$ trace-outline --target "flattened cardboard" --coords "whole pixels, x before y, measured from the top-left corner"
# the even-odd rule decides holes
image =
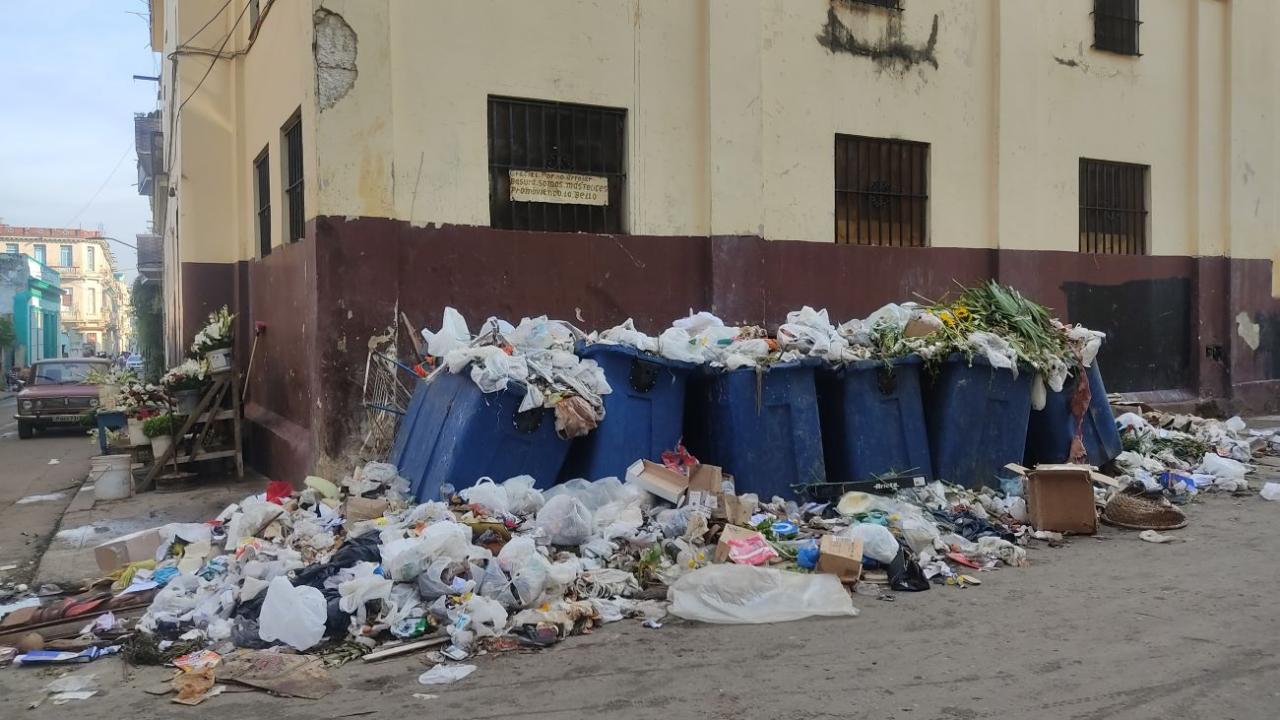
[[[1026,484],[1026,496],[1028,520],[1035,529],[1071,534],[1090,535],[1097,533],[1097,515],[1092,486],[1092,467],[1085,465],[1040,465],[1028,476]]]
[[[819,545],[819,557],[816,567],[817,572],[837,575],[842,583],[853,584],[859,580],[862,568],[863,544],[861,538],[843,537],[827,535],[821,538]]]
[[[728,542],[731,540],[741,540],[752,536],[758,534],[758,531],[748,528],[732,525],[726,525],[723,530],[718,541],[713,559],[717,563],[722,563],[728,560],[730,549]]]
[[[627,470],[627,480],[633,482],[652,494],[674,504],[678,504],[688,489],[690,478],[673,471],[660,464],[643,459],[635,462]]]
[[[163,542],[159,527],[135,532],[103,543],[94,548],[94,556],[100,570],[107,573],[130,563],[145,560],[154,560],[156,552]]]
[[[384,515],[390,508],[390,502],[385,498],[370,499],[357,496],[352,496],[345,500],[343,515],[348,522],[354,522],[375,519]]]

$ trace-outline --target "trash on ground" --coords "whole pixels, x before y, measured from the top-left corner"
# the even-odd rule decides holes
[[[462,664],[447,665],[443,664],[437,664],[429,670],[421,674],[418,679],[419,684],[428,685],[449,684],[464,679],[476,670],[476,665]]]

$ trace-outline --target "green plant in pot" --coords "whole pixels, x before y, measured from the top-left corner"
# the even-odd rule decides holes
[[[143,432],[151,441],[153,456],[158,460],[163,457],[173,443],[173,435],[181,429],[182,416],[170,414],[163,414],[146,419],[143,424]]]

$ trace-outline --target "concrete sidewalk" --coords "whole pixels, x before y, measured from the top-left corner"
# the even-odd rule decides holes
[[[78,583],[100,575],[92,550],[96,545],[133,532],[174,522],[205,522],[214,518],[228,505],[265,489],[267,479],[248,471],[244,479],[231,478],[192,482],[182,490],[139,493],[125,500],[94,501],[92,484],[83,485],[62,516],[60,527],[40,560],[35,573],[36,583]]]

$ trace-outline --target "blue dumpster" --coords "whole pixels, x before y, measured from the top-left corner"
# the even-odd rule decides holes
[[[971,363],[963,355],[954,354],[942,362],[937,372],[926,385],[925,406],[929,442],[935,478],[968,487],[997,486],[996,475],[1007,463],[1019,463],[1023,461],[1030,408],[1030,393],[1033,374],[1029,368],[1021,367],[1016,375],[1012,371],[993,368],[983,356],[974,356]]]
[[[691,381],[685,436],[688,449],[703,462],[720,466],[735,478],[737,493],[757,493],[763,501],[776,495],[786,498],[797,497],[793,486],[826,481],[814,376],[814,362],[798,361],[759,369],[747,368],[695,376]]]
[[[603,396],[605,416],[600,425],[589,434],[574,441],[561,475],[561,479],[582,478],[593,480],[611,476],[624,479],[628,465],[641,458],[659,462],[662,451],[675,447],[683,433],[683,417],[688,374],[694,365],[647,354],[630,347],[618,345],[594,344],[583,347],[578,353],[581,358],[595,360],[602,369],[612,389],[611,393]]]
[[[1031,412],[1027,436],[1025,464],[1031,466],[1041,463],[1064,463],[1069,461],[1072,440],[1075,434],[1076,420],[1072,415],[1071,401],[1076,388],[1078,374],[1073,374],[1066,382],[1060,392],[1048,392],[1044,409]],[[1120,437],[1106,393],[1097,361],[1086,372],[1091,394],[1090,402],[1084,414],[1082,426],[1082,439],[1087,456],[1086,463],[1100,467],[1116,458],[1122,450]]]
[[[518,475],[531,475],[540,489],[554,486],[570,445],[556,434],[554,410],[538,408],[522,413],[516,412],[526,392],[523,385],[512,381],[505,390],[485,395],[472,381],[468,370],[460,374],[441,372],[430,382],[419,382],[406,414],[402,419],[389,460],[399,468],[400,475],[410,481],[412,494],[419,502],[438,499],[441,486],[447,483],[459,489],[471,486],[481,477],[490,477],[499,482]]]
[[[816,375],[825,462],[829,482],[860,482],[887,475],[906,475],[923,478],[926,482],[932,479],[932,467],[921,392],[920,370],[921,360],[915,356],[907,356],[888,363],[878,360],[865,360],[841,366],[819,368]]]

